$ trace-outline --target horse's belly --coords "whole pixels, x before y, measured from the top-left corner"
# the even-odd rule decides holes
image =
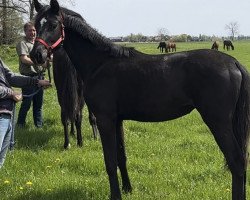
[[[156,122],[165,121],[178,118],[187,114],[191,112],[194,108],[191,104],[185,104],[181,105],[173,105],[168,107],[167,105],[160,106],[134,107],[129,108],[131,109],[123,110],[123,112],[119,112],[119,117],[125,120],[133,120],[147,122]]]

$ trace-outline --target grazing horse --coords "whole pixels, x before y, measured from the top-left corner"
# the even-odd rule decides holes
[[[215,41],[212,45],[211,49],[218,50],[219,48],[219,42],[217,41]]]
[[[161,53],[166,52],[167,52],[167,49],[166,42],[160,42],[157,48],[158,50],[160,47],[160,52],[163,52]],[[164,49],[165,49],[165,50],[164,51]]]
[[[54,52],[53,57],[53,70],[54,80],[57,91],[58,101],[61,108],[61,121],[63,125],[64,129],[64,148],[67,149],[70,147],[68,129],[69,121],[71,124],[71,134],[74,135],[74,124],[76,128],[77,138],[77,144],[80,148],[82,145],[82,136],[81,132],[82,116],[82,111],[85,103],[83,95],[83,82],[81,78],[77,73],[67,54],[63,48],[59,48],[58,50]],[[95,118],[92,112],[89,110],[89,122],[92,127],[94,137],[96,140],[97,134],[97,127]],[[65,73],[65,77],[61,75]]]
[[[74,66],[84,81],[84,96],[87,104],[95,115],[103,148],[106,169],[109,179],[111,193],[110,200],[122,200],[118,179],[117,166],[121,172],[122,188],[125,193],[131,192],[132,189],[127,169],[123,132],[123,120],[133,120],[145,122],[155,122],[171,120],[190,113],[193,109],[197,109],[204,121],[211,131],[219,147],[224,155],[232,175],[232,200],[246,200],[246,175],[247,165],[250,111],[250,76],[244,67],[234,58],[221,52],[207,49],[195,50],[164,55],[149,55],[139,52],[132,48],[123,47],[113,43],[108,39],[100,34],[82,19],[80,15],[70,10],[60,7],[57,0],[50,0],[50,6],[43,6],[35,0],[35,7],[38,12],[35,21],[37,36],[36,41],[30,55],[34,63],[44,63],[50,51],[57,51],[58,45],[63,42],[63,46]]]
[[[231,41],[229,40],[225,40],[223,41],[223,45],[224,51],[226,46],[227,51],[230,50],[230,46],[233,51],[234,49],[234,47]]]
[[[176,44],[172,42],[168,42],[170,43],[167,43],[167,52],[173,51],[171,52],[174,52],[175,51],[176,53]]]

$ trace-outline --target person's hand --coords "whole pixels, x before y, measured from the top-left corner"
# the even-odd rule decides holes
[[[50,61],[47,59],[47,61],[43,64],[42,65],[43,68],[46,69],[51,67]]]
[[[43,87],[47,88],[52,86],[52,84],[47,80],[40,80],[39,79],[38,84],[39,87]]]
[[[21,101],[23,98],[22,94],[23,93],[19,92],[14,91],[12,97],[13,100],[17,102]]]

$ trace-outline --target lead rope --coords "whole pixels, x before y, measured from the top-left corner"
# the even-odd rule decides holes
[[[14,150],[15,141],[14,137],[15,123],[15,113],[16,103],[17,102],[13,101],[13,108],[11,122],[11,136],[9,148],[10,151]]]

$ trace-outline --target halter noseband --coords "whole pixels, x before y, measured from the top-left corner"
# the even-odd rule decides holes
[[[50,54],[54,48],[55,49],[59,44],[60,44],[64,41],[65,37],[64,26],[62,20],[61,23],[61,35],[59,39],[54,43],[51,45],[49,45],[46,41],[41,38],[36,37],[35,40],[36,41],[37,41],[44,45],[48,51]],[[61,18],[63,19],[62,15]]]

